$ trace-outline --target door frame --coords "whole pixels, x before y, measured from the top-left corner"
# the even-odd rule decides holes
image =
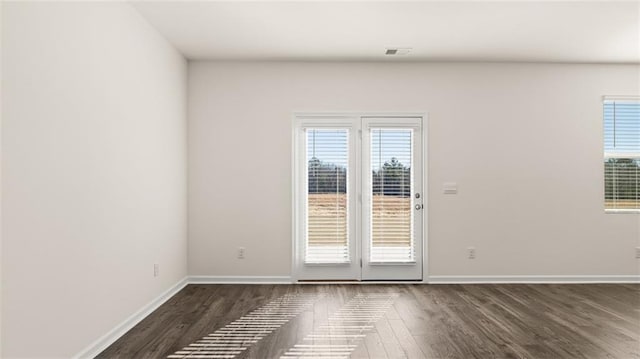
[[[299,270],[302,259],[298,254],[301,244],[297,242],[297,237],[301,230],[300,226],[301,202],[297,197],[301,189],[299,181],[300,160],[297,150],[300,146],[298,132],[300,120],[323,120],[335,123],[339,120],[368,117],[402,118],[409,117],[422,117],[421,139],[422,143],[422,187],[423,202],[424,206],[422,211],[422,281],[407,281],[414,283],[427,283],[429,276],[429,255],[428,244],[429,224],[428,220],[429,206],[428,168],[430,163],[428,155],[428,112],[422,112],[315,112],[293,111],[291,117],[291,191],[292,224],[291,229],[291,278],[294,283],[299,281]],[[373,283],[377,281],[365,281],[361,279],[352,283],[364,284]],[[361,257],[361,244],[357,243],[356,254]],[[328,280],[328,282],[339,282],[339,280]]]

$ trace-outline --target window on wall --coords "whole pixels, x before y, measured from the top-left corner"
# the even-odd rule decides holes
[[[640,211],[640,99],[605,99],[603,107],[604,121],[604,156],[605,210],[612,211],[631,211],[636,212]]]

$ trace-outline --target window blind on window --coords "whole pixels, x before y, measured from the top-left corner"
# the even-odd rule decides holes
[[[412,206],[413,180],[411,165],[412,161],[412,141],[413,129],[371,129],[371,191],[370,196],[371,210],[369,214],[371,219],[370,254],[370,262],[410,262],[414,260],[413,216]]]
[[[349,129],[306,129],[307,175],[307,194],[305,263],[346,263],[350,261],[349,249],[349,220],[347,188],[348,190],[349,136]]]
[[[628,100],[618,101],[605,101],[603,106],[604,122],[604,166],[605,188],[605,209],[623,210],[628,209],[640,209],[640,101]]]

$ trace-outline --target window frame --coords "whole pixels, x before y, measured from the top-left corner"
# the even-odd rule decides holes
[[[640,214],[640,208],[606,208],[606,171],[604,167],[604,161],[611,159],[640,159],[640,151],[628,153],[611,151],[606,151],[605,136],[605,104],[613,102],[615,107],[615,102],[631,102],[640,104],[640,96],[603,96],[601,105],[602,115],[602,137],[601,135],[603,154],[603,167],[602,171],[603,179],[603,195],[602,195],[604,210],[605,214]]]

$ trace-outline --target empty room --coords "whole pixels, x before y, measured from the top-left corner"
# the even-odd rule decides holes
[[[177,359],[410,358],[437,359],[533,358],[640,359],[640,1],[238,1],[20,1],[0,1],[0,191],[0,358],[160,358]]]

